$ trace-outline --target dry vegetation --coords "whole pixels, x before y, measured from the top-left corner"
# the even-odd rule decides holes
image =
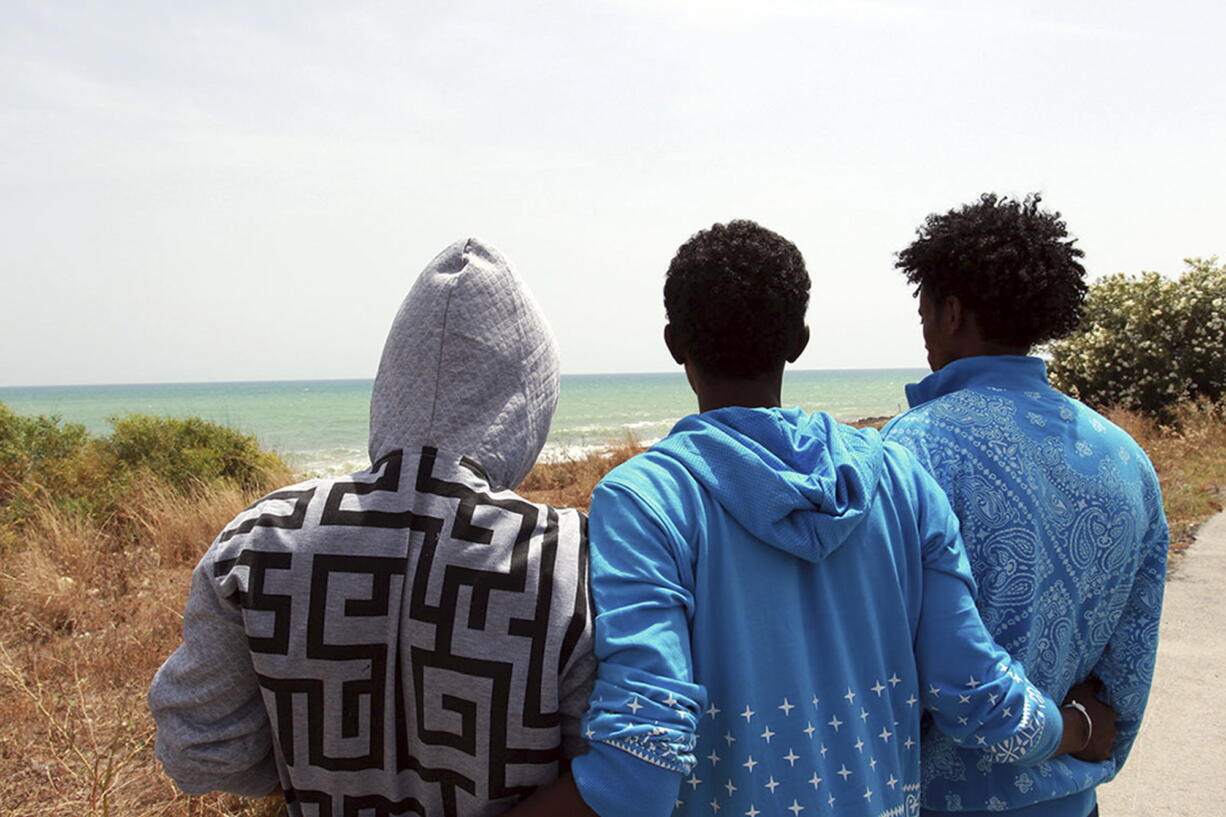
[[[627,436],[623,441],[609,446],[606,450],[581,458],[549,463],[538,463],[518,489],[527,499],[556,506],[587,509],[592,491],[596,484],[608,471],[646,449],[634,436]]]
[[[97,509],[55,502],[52,492],[26,492],[26,509],[18,521],[0,522],[0,714],[0,817],[114,815],[118,817],[269,817],[286,813],[278,798],[251,801],[225,796],[186,798],[162,774],[152,750],[154,727],[145,705],[145,691],[157,667],[176,646],[191,568],[208,542],[252,498],[273,485],[291,481],[287,474],[273,471],[259,484],[242,489],[224,481],[179,489],[149,473],[126,483],[123,493],[100,514]],[[1149,450],[1163,480],[1176,548],[1187,546],[1196,524],[1220,508],[1217,491],[1226,481],[1226,419],[1219,410],[1187,408],[1178,427],[1164,427],[1127,413],[1111,415]],[[585,508],[593,485],[612,467],[643,449],[629,438],[602,453],[578,460],[538,465],[521,488],[534,500]]]
[[[1172,555],[1176,557],[1192,543],[1196,530],[1202,522],[1223,509],[1222,490],[1226,485],[1226,405],[1183,404],[1176,410],[1174,422],[1167,426],[1136,412],[1120,410],[1108,412],[1107,416],[1134,437],[1151,458],[1162,485],[1164,505],[1170,527]]]
[[[63,816],[271,817],[285,810],[276,799],[254,802],[228,797],[188,798],[177,793],[152,754],[153,724],[145,705],[145,693],[155,670],[176,645],[191,571],[206,545],[251,499],[292,478],[276,458],[258,450],[253,438],[203,422],[133,416],[115,421],[112,436],[93,439],[78,426],[63,426],[52,418],[19,418],[0,403],[0,660],[0,817]]]
[[[17,543],[6,550],[0,570],[0,760],[0,815],[68,815],[267,817],[285,812],[277,799],[255,802],[229,797],[188,798],[176,793],[152,754],[153,724],[145,705],[145,692],[154,672],[177,643],[190,572],[205,545],[253,497],[234,487],[213,486],[210,490],[179,493],[154,479],[139,485],[114,517],[102,522],[45,503],[37,507]]]

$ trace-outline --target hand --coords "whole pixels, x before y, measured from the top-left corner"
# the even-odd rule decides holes
[[[583,800],[571,774],[567,772],[555,781],[539,788],[530,796],[505,813],[502,817],[561,817],[600,817]]]
[[[1110,758],[1112,754],[1112,747],[1116,734],[1115,722],[1117,717],[1115,711],[1099,700],[1098,694],[1103,688],[1103,683],[1097,678],[1092,676],[1071,689],[1066,697],[1064,702],[1075,701],[1084,706],[1092,724],[1092,733],[1088,744],[1083,748],[1072,753],[1072,757],[1089,762],[1099,762]]]

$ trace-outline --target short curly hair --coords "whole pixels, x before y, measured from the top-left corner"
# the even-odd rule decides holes
[[[679,248],[669,266],[664,287],[664,305],[674,336],[686,351],[688,358],[704,373],[718,377],[747,378],[773,371],[783,365],[793,345],[803,331],[811,282],[800,251],[792,242],[750,220],[734,220],[697,233]]]
[[[931,214],[917,231],[918,239],[897,255],[896,267],[902,270],[909,282],[936,299],[954,295],[976,316],[983,339],[1011,346],[1030,347],[1068,335],[1078,324],[1087,290],[1081,250],[1076,247],[1059,212],[1040,210],[1041,195],[1031,194],[1021,201],[986,193],[976,202],[942,214]]]

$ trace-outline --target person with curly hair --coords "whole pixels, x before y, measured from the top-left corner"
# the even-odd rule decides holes
[[[1037,763],[1064,751],[1098,758],[1109,743],[1111,713],[1092,704],[1094,746],[1081,713],[1059,708],[1026,680],[1020,667],[989,638],[974,608],[970,575],[950,506],[941,490],[904,448],[882,442],[878,431],[841,425],[828,415],[780,407],[784,367],[799,358],[810,337],[804,318],[811,283],[799,250],[788,240],[750,221],[735,221],[698,232],[675,253],[664,286],[666,345],[696,393],[699,412],[680,420],[664,440],[610,472],[593,492],[590,514],[591,582],[596,611],[597,681],[583,725],[591,749],[573,761],[571,776],[521,804],[512,815],[631,817],[709,814],[794,816],[835,812],[846,817],[913,814],[918,808],[920,715],[928,710],[941,729],[1001,762]]]
[[[935,371],[956,359],[981,355],[1026,355],[1033,347],[1068,334],[1078,325],[1087,288],[1084,282],[1083,253],[1068,236],[1066,226],[1058,214],[1040,210],[1040,196],[1033,195],[1020,202],[985,193],[977,203],[939,215],[930,215],[918,232],[918,238],[898,255],[897,266],[917,289],[930,367]],[[949,338],[936,349],[929,338],[940,330]]]
[[[978,592],[977,605],[992,636],[1026,667],[1027,675],[1053,699],[1099,697],[1118,713],[1118,731],[1109,761],[1093,764],[1062,756],[1035,770],[1018,770],[929,727],[921,739],[924,814],[1084,817],[1097,813],[1096,786],[1111,779],[1123,764],[1136,737],[1152,680],[1169,537],[1157,477],[1145,453],[1121,428],[1048,384],[1044,360],[1032,352],[1076,327],[1086,291],[1082,255],[1059,213],[1043,210],[1038,194],[1019,200],[987,194],[974,203],[927,218],[912,245],[898,253],[897,265],[918,295],[923,338],[933,374],[906,389],[911,409],[887,424],[883,436],[910,449],[946,492],[958,517]]]

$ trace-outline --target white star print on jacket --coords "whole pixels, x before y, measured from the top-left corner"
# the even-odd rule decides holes
[[[593,494],[590,525],[599,671],[586,722],[593,749],[572,764],[582,796],[603,817],[676,814],[783,814],[904,815],[918,812],[920,716],[925,707],[954,739],[986,748],[999,762],[1039,762],[1052,753],[1061,735],[1059,713],[987,634],[972,601],[973,585],[953,514],[940,489],[905,449],[881,442],[877,433],[840,426],[826,415],[791,410],[729,408],[687,417],[657,446],[611,472]]]

